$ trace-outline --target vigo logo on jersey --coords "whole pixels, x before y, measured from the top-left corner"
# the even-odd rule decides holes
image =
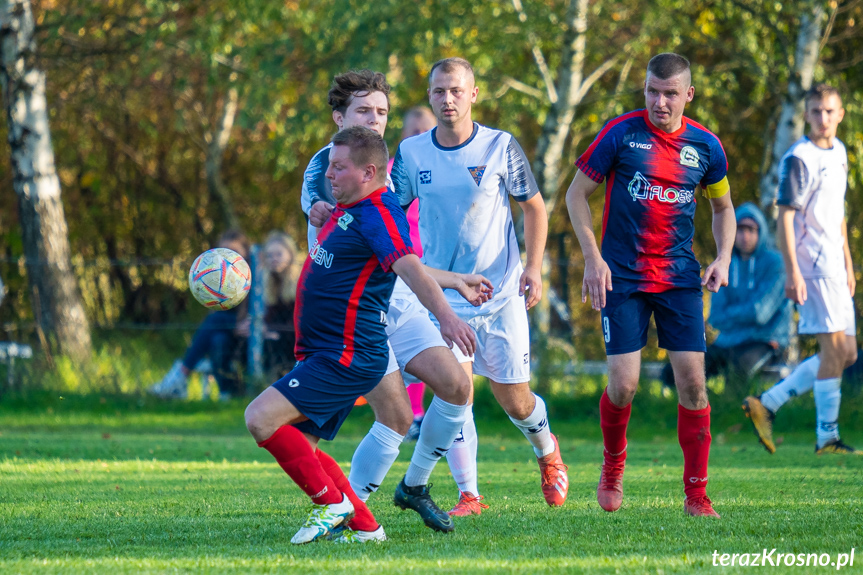
[[[322,265],[327,268],[331,268],[334,258],[334,254],[328,252],[316,241],[311,250],[308,256],[317,264]]]
[[[684,190],[671,187],[667,188],[652,184],[641,172],[637,172],[628,185],[628,190],[634,201],[641,200],[657,200],[664,203],[688,203],[692,201],[694,197],[694,190]]]

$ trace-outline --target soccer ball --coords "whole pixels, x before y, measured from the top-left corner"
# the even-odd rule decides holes
[[[207,251],[198,256],[192,265],[189,274],[189,287],[196,300],[206,307],[223,310],[231,309],[243,301],[250,289],[251,283],[251,271],[249,265],[238,253],[226,248],[215,248]]]

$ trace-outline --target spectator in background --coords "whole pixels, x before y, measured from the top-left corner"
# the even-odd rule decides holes
[[[242,326],[248,316],[248,300],[246,299],[233,309],[211,312],[199,327],[183,359],[176,362],[163,380],[150,387],[149,391],[155,395],[166,398],[187,398],[187,379],[190,373],[201,366],[202,359],[209,358],[213,375],[217,381],[222,399],[243,395],[242,381],[239,375],[233,367],[233,359],[245,346],[248,329],[242,334]],[[217,247],[231,249],[248,260],[250,250],[250,241],[241,231],[229,230],[220,237]]]
[[[425,412],[423,401],[425,390],[425,384],[403,371],[404,378],[408,384],[407,391],[411,403],[414,420],[408,432],[405,436],[405,440],[418,440],[420,428]],[[421,134],[437,126],[437,121],[432,111],[427,106],[414,106],[405,114],[403,127],[401,135],[402,140]],[[414,200],[407,211],[407,217],[410,227],[410,235],[412,243],[418,256],[422,258],[422,250],[419,233],[418,219],[419,215],[419,200]],[[388,164],[388,172],[390,172],[395,158],[391,157]]]
[[[293,369],[295,363],[294,350],[295,341],[294,320],[294,308],[296,296],[297,280],[294,264],[296,260],[297,248],[290,235],[280,231],[272,231],[268,236],[264,246],[264,261],[266,269],[263,279],[263,291],[265,308],[264,323],[264,360],[266,372],[280,378]]]
[[[714,343],[706,348],[705,369],[708,378],[724,373],[726,377],[726,390],[742,391],[734,388],[744,385],[765,366],[780,358],[789,341],[792,304],[784,295],[785,272],[781,254],[773,247],[764,215],[754,204],[748,202],[736,208],[737,230],[730,268],[728,286],[712,296],[708,323],[720,332]],[[661,378],[665,385],[674,387],[674,377],[670,363],[664,367]]]

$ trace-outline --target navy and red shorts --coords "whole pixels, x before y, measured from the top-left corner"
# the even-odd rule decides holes
[[[308,356],[296,364],[295,368],[272,386],[285,396],[307,420],[293,425],[300,430],[325,440],[332,440],[350,413],[357,398],[372,391],[384,376],[388,362],[388,355],[376,356],[364,360],[355,354],[350,368],[346,368],[336,360],[326,356],[317,354]]]
[[[647,344],[647,333],[651,314],[653,314],[658,333],[659,347],[671,351],[682,351],[705,352],[706,346],[702,291],[700,288],[677,288],[658,293],[650,293],[624,288],[619,290],[619,284],[614,284],[617,289],[606,293],[606,306],[601,311],[602,328],[607,355],[630,353],[641,349]]]

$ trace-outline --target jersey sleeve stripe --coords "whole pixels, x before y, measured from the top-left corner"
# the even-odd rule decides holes
[[[388,256],[384,264],[385,269],[388,270],[391,263],[403,256],[414,252],[413,248],[406,245],[395,221],[392,215],[382,201],[380,194],[375,194],[370,197],[373,204],[377,209],[380,214],[395,248],[395,252]]]
[[[388,271],[394,262],[407,255],[412,254],[416,255],[415,250],[411,247],[406,247],[406,248],[393,253],[389,255],[383,263],[384,268]]]
[[[346,313],[344,329],[344,338],[343,342],[344,348],[338,362],[346,367],[350,367],[353,357],[355,349],[355,340],[354,336],[356,328],[357,314],[360,301],[366,286],[374,270],[378,264],[377,258],[373,255],[367,262],[363,268],[352,290],[348,303]]]
[[[576,165],[578,169],[579,169],[592,180],[598,183],[602,183],[605,178],[605,176],[596,170],[589,166],[586,159],[580,158],[576,161]]]
[[[613,128],[620,123],[635,117],[643,117],[645,110],[637,110],[620,116],[609,121],[603,128],[585,152],[580,156],[576,162],[576,166],[589,177],[600,184],[606,176],[591,168],[588,164],[589,159],[600,141]]]

